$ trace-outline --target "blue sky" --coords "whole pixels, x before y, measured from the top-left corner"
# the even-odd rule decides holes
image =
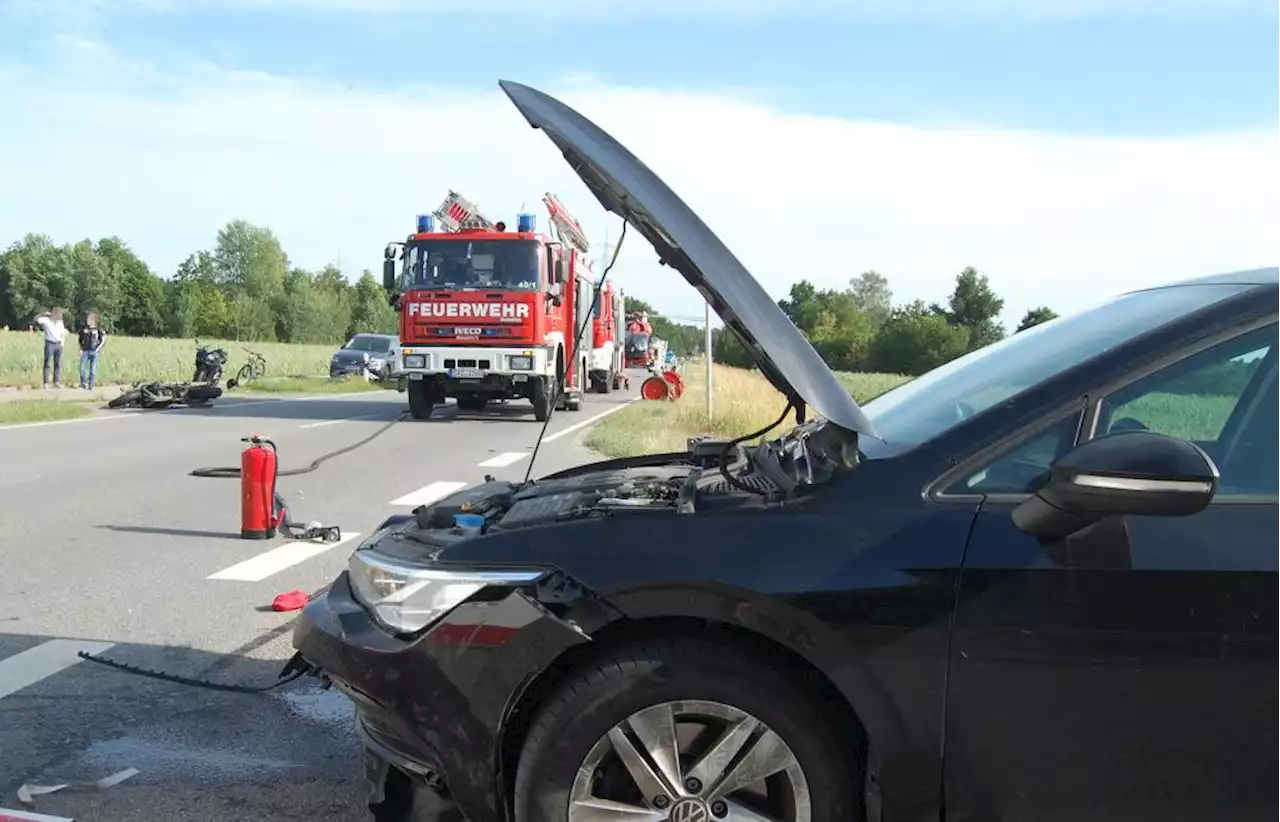
[[[150,12],[126,0],[117,13],[84,13],[78,21],[39,15],[12,17],[0,36],[0,52],[37,60],[50,34],[71,29],[98,36],[128,54],[198,54],[229,67],[379,86],[414,81],[490,85],[494,75],[545,83],[567,74],[591,74],[611,83],[693,89],[726,88],[744,90],[792,111],[926,124],[960,119],[1075,133],[1167,134],[1277,124],[1279,60],[1276,3],[1205,2],[1203,8],[1167,14],[1141,6],[1116,13],[1015,14],[909,18],[906,12],[887,20],[832,13],[827,3],[792,14],[687,16],[658,12],[576,22],[563,15],[544,16],[538,4],[511,4],[509,12],[456,14],[407,8],[370,13],[325,3],[194,3],[191,11]]]
[[[434,0],[133,0],[0,0],[0,75],[11,78],[0,90],[31,123],[36,90],[63,99],[78,92],[138,105],[150,116],[163,116],[158,101],[214,91],[233,110],[259,89],[243,91],[244,77],[298,83],[293,89],[313,103],[320,88],[339,109],[346,94],[353,110],[395,94],[409,107],[443,110],[433,94],[492,96],[498,76],[556,89],[587,86],[593,95],[621,89],[653,94],[697,95],[765,109],[790,123],[871,123],[953,135],[971,130],[1015,130],[1094,149],[1100,139],[1133,149],[1136,141],[1169,141],[1196,151],[1222,136],[1249,135],[1249,151],[1268,133],[1274,145],[1278,120],[1278,15],[1275,1],[1103,0],[797,0],[791,12],[757,0],[657,0],[600,7],[586,0],[552,0],[539,4],[476,0],[462,13]],[[954,264],[931,279],[904,255],[905,299],[920,294],[939,299],[958,268],[985,261],[960,258],[971,249],[957,245]],[[128,220],[133,245],[149,250],[162,275],[182,253],[160,232]],[[657,106],[647,128],[662,128],[667,141],[716,125]],[[10,242],[20,215],[40,215],[39,198],[25,190],[0,190],[16,213],[7,223],[0,214],[0,242]],[[1239,185],[1240,147],[1233,143],[1213,156],[1226,164],[1195,196]],[[372,266],[383,243],[401,230],[387,225],[381,241],[354,233],[340,253]],[[1221,256],[1221,265],[1274,263],[1275,235],[1255,232],[1256,252]],[[786,148],[775,143],[755,155],[744,147],[761,135],[738,132],[719,139],[743,143],[744,163],[786,163]],[[57,131],[60,120],[44,109],[34,110],[35,128]],[[894,277],[894,256],[879,252],[866,262]],[[488,197],[535,200],[542,188]],[[784,277],[756,274],[774,291],[785,288]],[[27,225],[23,230],[76,230],[59,219],[56,226]],[[929,189],[930,195],[964,200],[965,192]],[[163,148],[180,153],[182,135],[171,135]],[[670,310],[690,312],[697,304],[686,297]],[[715,195],[709,184],[690,183],[705,199]],[[1034,163],[1053,165],[1053,152],[1044,148]],[[1274,165],[1258,169],[1267,185],[1273,185]],[[468,186],[453,179],[433,184],[435,188]],[[216,226],[191,227],[190,234],[212,234]],[[77,185],[109,187],[111,181],[90,179]],[[914,184],[931,186],[945,168]],[[9,181],[16,189],[31,183],[28,177]],[[275,194],[244,192],[245,201]]]

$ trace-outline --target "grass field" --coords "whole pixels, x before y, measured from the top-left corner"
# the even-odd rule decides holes
[[[586,443],[592,449],[609,456],[626,456],[684,450],[689,437],[705,434],[716,437],[737,436],[762,428],[778,418],[786,401],[758,372],[717,365],[713,366],[713,405],[711,421],[706,418],[705,364],[701,361],[689,361],[681,372],[686,390],[678,402],[639,402],[601,421],[587,436]],[[872,373],[868,374],[839,374],[840,378],[859,402],[865,401],[907,380],[901,375]]]
[[[190,381],[194,368],[194,356],[197,347],[194,340],[155,338],[134,338],[112,335],[100,355],[96,380],[101,385],[126,384],[143,381]],[[42,380],[43,354],[42,334],[0,330],[0,387],[40,387]],[[298,345],[278,343],[254,343],[245,345],[266,357],[268,378],[299,376],[327,379],[329,361],[338,345]],[[78,385],[79,353],[75,336],[70,333],[64,345],[62,364],[63,384]],[[223,376],[232,378],[248,357],[240,342],[204,340],[226,350],[230,356]]]
[[[79,401],[64,401],[40,399],[24,399],[0,403],[0,425],[53,421],[79,418],[89,414],[95,403]]]
[[[687,388],[678,402],[639,402],[602,420],[586,437],[587,446],[607,456],[617,457],[685,450],[688,437],[707,435],[720,438],[738,436],[757,430],[776,420],[784,406],[784,399],[758,372],[714,365],[713,418],[708,422],[705,411],[705,365],[700,361],[688,363],[681,373]],[[1132,418],[1163,434],[1199,441],[1217,440],[1236,401],[1232,396],[1153,394],[1147,395],[1111,411],[1111,419]],[[901,375],[840,373],[838,376],[858,402],[864,402],[910,379]]]

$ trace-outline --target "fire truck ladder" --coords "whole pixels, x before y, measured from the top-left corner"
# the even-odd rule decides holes
[[[590,247],[586,236],[579,223],[565,208],[553,193],[547,192],[544,197],[551,221],[560,240],[567,243],[574,248],[586,259]]]
[[[454,191],[450,190],[444,201],[433,213],[439,222],[443,231],[451,233],[464,229],[482,229],[491,231],[496,229],[496,225],[481,214],[477,206]]]

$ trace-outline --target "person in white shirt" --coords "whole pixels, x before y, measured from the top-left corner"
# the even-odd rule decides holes
[[[55,307],[49,312],[43,312],[36,316],[35,321],[43,330],[44,343],[43,387],[47,389],[50,385],[50,365],[53,365],[53,385],[61,386],[61,366],[63,345],[66,335],[66,329],[62,319],[64,312],[63,308]]]

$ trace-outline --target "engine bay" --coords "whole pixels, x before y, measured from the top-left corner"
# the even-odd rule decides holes
[[[748,446],[736,441],[699,438],[689,441],[687,453],[672,455],[660,464],[584,469],[525,483],[486,478],[485,482],[414,511],[414,525],[402,533],[414,541],[441,548],[484,534],[548,525],[587,517],[660,515],[688,515],[749,505],[782,506],[858,466],[857,435],[824,420],[814,420],[797,425],[775,439]],[[465,527],[458,525],[457,515],[468,515],[476,525]]]

